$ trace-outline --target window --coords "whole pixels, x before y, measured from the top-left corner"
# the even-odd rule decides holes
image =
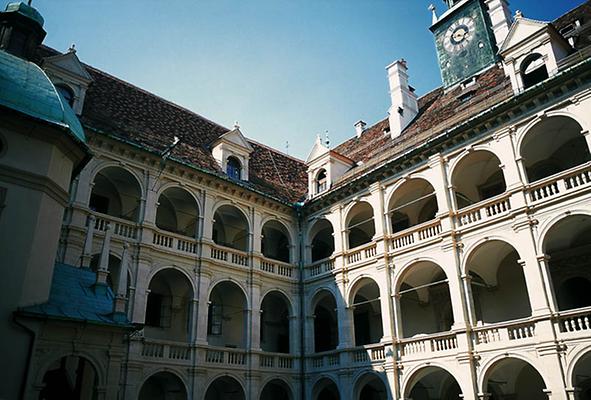
[[[56,88],[58,92],[66,101],[70,107],[73,107],[74,99],[74,95],[71,89],[68,87],[64,85],[56,85]]]
[[[234,157],[228,157],[227,162],[226,172],[228,176],[232,179],[239,180],[241,179],[241,165],[239,161],[239,160]]]
[[[533,86],[543,81],[549,77],[546,65],[542,54],[534,53],[527,57],[522,63],[521,70],[524,88],[528,88]]]
[[[209,313],[208,317],[209,321],[208,326],[208,334],[213,335],[221,335],[222,333],[223,309],[223,305],[211,303],[209,309]]]
[[[316,191],[317,193],[321,193],[327,189],[328,184],[326,170],[322,169],[318,174],[317,176],[316,185]]]

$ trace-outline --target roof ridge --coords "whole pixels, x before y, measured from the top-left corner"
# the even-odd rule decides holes
[[[282,151],[269,146],[261,143],[255,140],[248,137],[246,137],[247,141],[251,142],[261,147],[265,148],[283,156],[291,159],[300,163],[305,164],[305,161],[298,158],[294,156],[288,154]]]
[[[567,11],[563,13],[559,16],[551,21],[549,22],[552,23],[553,23],[559,20],[564,17],[565,17],[572,12],[586,5],[587,5],[591,6],[591,1],[587,0],[586,0],[582,2],[584,3],[578,4],[580,5],[575,6]]]

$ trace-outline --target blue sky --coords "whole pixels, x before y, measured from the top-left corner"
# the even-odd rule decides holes
[[[328,131],[332,146],[354,135],[354,123],[361,118],[371,125],[386,117],[389,101],[385,66],[396,59],[406,58],[411,82],[420,96],[441,84],[432,35],[428,29],[432,18],[427,6],[433,1],[440,15],[446,8],[441,0],[189,0],[182,1],[130,0],[34,0],[32,5],[44,15],[47,35],[44,43],[63,52],[74,42],[81,60],[187,108],[227,127],[238,121],[243,131],[248,137],[284,151],[289,141],[289,154],[305,159],[317,134]],[[551,20],[580,4],[584,0],[512,0],[511,11],[521,10],[527,18]]]

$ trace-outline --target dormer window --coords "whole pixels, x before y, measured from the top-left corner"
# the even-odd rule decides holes
[[[524,88],[528,88],[533,86],[543,81],[549,77],[549,75],[542,55],[538,53],[534,53],[524,59],[522,63],[521,70]]]
[[[232,179],[239,180],[241,179],[241,173],[242,167],[240,162],[237,158],[230,156],[227,160],[226,172],[228,176]]]
[[[321,169],[318,174],[317,176],[316,183],[316,193],[321,193],[327,190],[328,188],[328,183],[327,174],[325,169]]]
[[[70,107],[73,107],[74,101],[74,94],[72,90],[68,86],[61,84],[59,84],[55,86],[58,92],[66,101]]]

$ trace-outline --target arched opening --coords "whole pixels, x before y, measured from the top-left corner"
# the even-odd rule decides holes
[[[321,219],[315,223],[310,232],[311,242],[311,260],[314,262],[328,258],[333,254],[335,249],[334,244],[334,233],[332,225],[327,219]]]
[[[379,287],[373,279],[367,278],[363,278],[357,283],[353,293],[352,300],[350,308],[353,308],[353,313],[355,340],[355,345],[359,346],[381,342],[383,334],[383,328],[382,324],[380,294]]]
[[[116,256],[112,254],[109,254],[108,263],[108,268],[107,283],[115,295],[117,293],[119,286],[119,280],[121,264],[121,260]],[[95,273],[99,267],[100,258],[100,254],[96,254],[91,257],[90,267]],[[130,283],[131,281],[131,276],[128,269],[127,278],[127,286],[125,289],[127,297],[129,294]]]
[[[536,84],[548,79],[549,75],[545,62],[544,58],[541,54],[537,53],[533,53],[525,58],[522,63],[520,67],[523,84],[525,89],[536,85]]]
[[[227,205],[223,205],[217,209],[214,214],[213,229],[213,241],[217,244],[243,251],[248,251],[248,246],[249,226],[246,218],[240,210],[233,206]]]
[[[169,400],[185,400],[188,398],[184,384],[178,376],[169,372],[158,372],[147,379],[141,387],[138,399],[141,400],[160,400],[164,399]]]
[[[150,281],[146,305],[144,336],[157,339],[187,341],[189,337],[193,291],[192,286],[187,277],[176,269],[168,268],[158,272]]]
[[[94,367],[87,359],[78,356],[70,355],[57,360],[50,365],[44,375],[43,380],[43,388],[40,393],[39,400],[72,400],[76,399],[89,400],[97,398],[98,394],[97,390],[98,380],[97,373]]]
[[[564,218],[553,225],[546,235],[544,242],[544,249],[545,255],[549,256],[549,267],[557,304],[559,310],[567,310],[591,306],[591,267],[591,217],[584,215],[572,215]]]
[[[327,190],[328,188],[328,184],[327,173],[325,169],[321,169],[318,173],[316,179],[316,194],[321,193]]]
[[[101,170],[95,177],[93,184],[89,204],[90,209],[99,213],[106,214],[114,217],[128,220],[138,222],[139,216],[141,197],[141,189],[135,177],[129,172],[122,168],[116,167],[108,167]]]
[[[262,229],[261,242],[261,246],[262,252],[265,257],[288,263],[290,262],[290,246],[289,235],[286,227],[281,222],[274,220],[272,220],[265,223]]]
[[[321,378],[314,386],[312,392],[312,398],[315,400],[339,400],[340,397],[337,385],[329,378]]]
[[[392,233],[400,232],[413,226],[421,224],[434,219],[438,210],[437,198],[433,186],[428,182],[422,179],[410,179],[401,185],[396,191],[391,199],[388,207]]]
[[[415,400],[456,400],[462,398],[462,391],[457,381],[450,373],[443,369],[438,367],[426,367],[417,371],[411,379],[406,390],[408,394],[403,397]]]
[[[349,212],[347,219],[348,244],[350,249],[366,244],[372,241],[375,234],[374,216],[373,209],[369,203],[365,202],[359,202],[353,206]]]
[[[225,281],[217,284],[210,293],[208,315],[208,345],[219,346],[234,348],[245,348],[246,344],[247,304],[246,298],[244,293],[238,285],[230,281]]]
[[[57,91],[72,109],[73,106],[75,97],[74,94],[73,90],[68,86],[64,84],[56,84],[55,87]]]
[[[431,334],[450,330],[454,320],[450,294],[447,276],[441,267],[432,262],[424,261],[416,263],[410,267],[399,284],[397,289],[398,299],[400,305],[403,337],[407,338],[422,334]]]
[[[246,399],[243,388],[237,380],[229,376],[225,376],[216,379],[211,383],[207,389],[204,400],[244,400]]]
[[[316,294],[313,304],[314,304],[314,352],[320,352],[334,350],[338,344],[338,322],[336,301],[333,295],[328,290],[324,290]]]
[[[289,303],[283,294],[277,291],[273,291],[265,295],[262,302],[261,309],[261,316],[260,335],[261,347],[263,351],[282,353],[290,353],[290,314]]]
[[[534,182],[585,163],[591,160],[589,149],[580,124],[571,118],[562,116],[557,116],[544,119],[532,127],[525,136],[521,146],[521,154],[526,172],[528,182]]]
[[[486,388],[486,392],[491,394],[490,400],[500,400],[510,398],[516,400],[547,400],[548,396],[544,391],[546,387],[542,377],[532,365],[520,359],[508,357],[494,364],[485,375],[484,387]]]
[[[156,226],[160,229],[190,237],[196,237],[197,232],[198,208],[196,201],[186,190],[176,187],[166,189],[159,197],[156,218]]]
[[[452,178],[452,182],[455,192],[455,196],[458,209],[463,208],[503,193],[506,189],[503,173],[500,167],[500,162],[496,155],[484,150],[471,152],[461,160],[454,170]]]
[[[467,271],[471,278],[471,284],[472,298],[475,309],[476,319],[484,323],[493,323],[512,320],[531,316],[531,310],[525,278],[523,268],[518,261],[520,257],[516,250],[510,245],[505,242],[494,240],[480,245],[470,256],[467,262]]]
[[[388,391],[384,382],[379,376],[374,373],[367,373],[359,379],[356,385],[356,393],[358,393],[355,398],[358,400],[388,400]]]
[[[240,180],[242,176],[242,166],[240,162],[236,157],[231,156],[227,158],[227,163],[226,170],[227,174],[231,179]]]
[[[274,379],[266,384],[263,389],[261,393],[260,400],[293,400],[293,396],[291,390],[287,384],[283,381],[279,379]]]
[[[573,371],[572,381],[572,385],[578,395],[577,399],[582,400],[591,400],[591,352],[588,352],[577,362]]]

